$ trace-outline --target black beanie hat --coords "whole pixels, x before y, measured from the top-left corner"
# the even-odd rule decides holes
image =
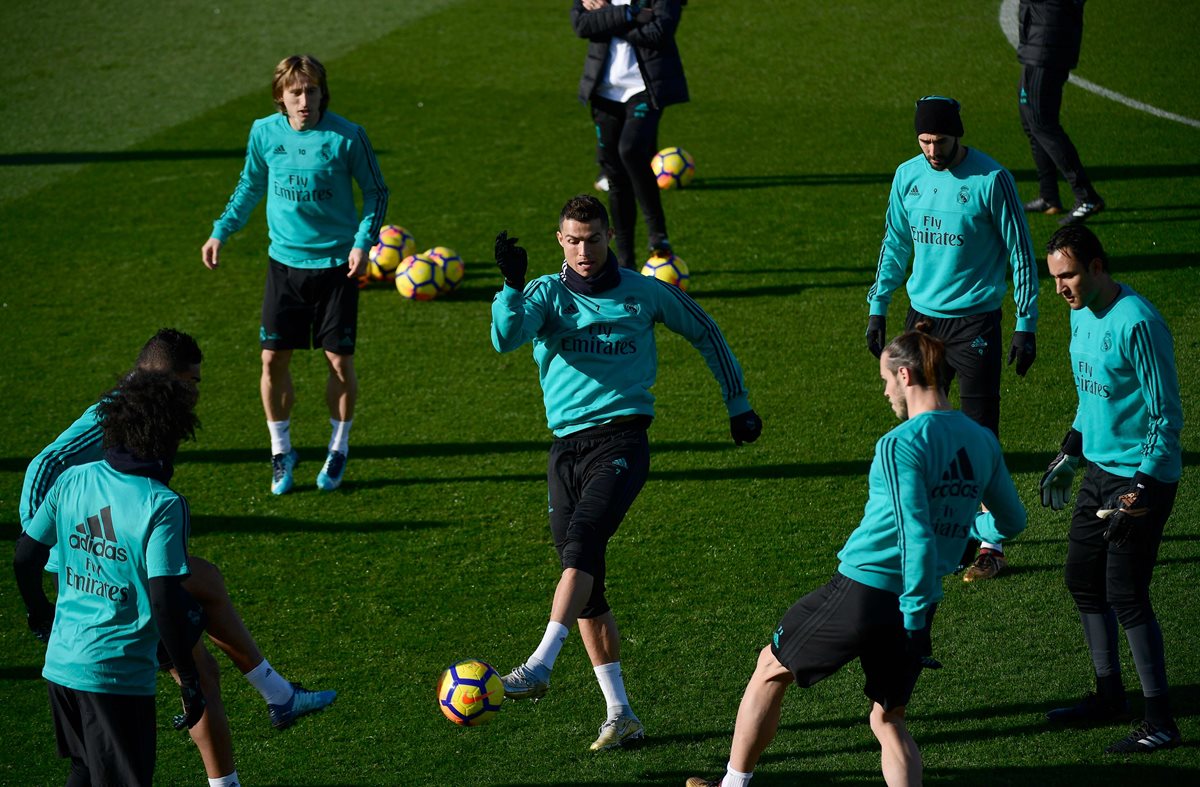
[[[915,121],[916,134],[930,133],[962,138],[964,131],[960,115],[960,104],[953,98],[933,95],[923,97],[916,102]]]

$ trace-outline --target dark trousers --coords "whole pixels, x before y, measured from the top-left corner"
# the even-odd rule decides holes
[[[1104,614],[1111,606],[1123,628],[1127,629],[1157,620],[1151,604],[1149,588],[1165,524],[1173,507],[1178,484],[1161,485],[1152,511],[1135,524],[1126,542],[1119,547],[1110,544],[1102,537],[1108,523],[1096,516],[1097,509],[1106,507],[1113,497],[1130,489],[1133,480],[1108,473],[1096,465],[1089,464],[1080,488],[1071,523],[1065,570],[1066,583],[1080,613]]]
[[[1020,117],[1023,129],[1029,139],[1039,185],[1039,195],[1048,201],[1058,203],[1059,197],[1057,176],[1060,171],[1070,186],[1076,202],[1095,202],[1098,197],[1082,164],[1076,149],[1059,120],[1063,88],[1069,77],[1069,69],[1023,66],[1019,92]]]
[[[652,106],[647,93],[642,92],[622,104],[596,96],[592,99],[591,108],[597,136],[597,160],[609,181],[609,206],[616,256],[623,267],[636,267],[634,248],[637,205],[640,206],[648,230],[650,246],[666,238],[667,232],[660,191],[651,168],[651,162],[657,151],[657,133],[662,111]]]
[[[155,698],[151,696],[137,696],[93,693],[74,690],[48,681],[48,691],[56,735],[59,756],[71,760],[72,766],[66,785],[71,787],[151,787],[156,753]]]
[[[958,377],[961,412],[998,436],[1000,415],[1000,386],[1003,351],[1000,332],[1001,314],[1000,310],[957,318],[940,318],[923,315],[910,308],[906,320],[906,330],[910,330],[920,318],[924,317],[933,323],[929,333],[944,342],[947,367],[943,380],[944,391],[948,391],[951,382]]]

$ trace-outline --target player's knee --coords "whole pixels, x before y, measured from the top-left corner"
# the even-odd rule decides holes
[[[790,671],[781,663],[772,650],[771,646],[767,645],[760,650],[754,674],[754,679],[760,682],[781,682],[788,683],[792,681],[793,677]]]
[[[1068,564],[1065,573],[1065,583],[1080,612],[1085,613],[1104,613],[1107,606],[1104,590],[1092,579],[1091,572],[1073,568],[1072,564]]]
[[[203,605],[207,606],[213,603],[220,603],[229,597],[223,576],[218,568],[208,561],[191,555],[189,561],[190,576],[183,582],[184,589]]]
[[[219,667],[215,659],[200,640],[193,649],[193,656],[202,690],[207,698],[218,698],[220,694],[220,674]]]
[[[290,362],[291,352],[286,351],[263,349],[261,355],[262,363],[264,374],[269,376],[273,376],[285,374],[288,370]]]
[[[905,719],[906,706],[898,706],[887,710],[881,703],[875,702],[869,716],[870,726],[878,738],[898,730],[906,730]]]

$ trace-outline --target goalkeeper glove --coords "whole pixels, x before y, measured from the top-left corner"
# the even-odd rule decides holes
[[[196,725],[204,715],[206,703],[197,674],[179,672],[181,697],[184,712],[173,717],[172,722],[176,730],[190,729]]]
[[[1008,365],[1012,365],[1016,360],[1016,373],[1020,376],[1024,377],[1036,358],[1036,336],[1033,332],[1017,331],[1013,336],[1008,357]]]
[[[1074,475],[1079,463],[1082,452],[1082,434],[1073,428],[1068,431],[1061,445],[1060,450],[1048,467],[1040,482],[1042,505],[1057,511],[1065,507],[1070,501],[1072,490]]]
[[[1152,478],[1140,472],[1135,474],[1132,488],[1112,498],[1106,507],[1097,511],[1098,518],[1107,520],[1107,527],[1103,535],[1105,540],[1114,546],[1120,547],[1126,543],[1130,536],[1136,534],[1136,526],[1152,510],[1153,500],[1152,490],[1158,483]]]
[[[762,419],[751,409],[741,414],[730,417],[730,428],[731,436],[737,446],[741,446],[744,443],[754,443],[760,435],[763,427]]]
[[[942,664],[932,657],[931,628],[927,626],[919,630],[906,630],[907,637],[905,650],[907,655],[915,661],[920,667],[928,669],[942,669]]]

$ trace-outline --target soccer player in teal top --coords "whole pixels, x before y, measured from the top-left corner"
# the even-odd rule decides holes
[[[914,124],[921,153],[897,168],[891,188],[876,279],[869,292],[868,348],[878,358],[886,337],[886,317],[892,294],[903,282],[911,258],[912,272],[905,285],[911,304],[905,324],[910,329],[921,317],[932,320],[931,333],[945,343],[950,373],[943,382],[947,387],[957,375],[962,411],[998,436],[1000,419],[1001,341],[1001,304],[1006,291],[1006,264],[1011,265],[1017,323],[1007,359],[1023,377],[1035,359],[1038,284],[1036,264],[1025,214],[1010,173],[987,155],[959,144],[964,133],[958,101],[940,96],[927,96],[917,101]],[[994,577],[1006,564],[1002,545],[987,543],[964,575],[965,581]],[[963,560],[969,563],[974,555],[973,544]]]
[[[168,487],[177,445],[195,433],[195,389],[168,374],[140,372],[133,374],[99,404],[105,450],[104,460],[67,469],[53,486],[17,544],[13,563],[19,588],[31,618],[54,617],[44,666],[60,756],[71,758],[72,768],[67,784],[151,785],[155,760],[155,691],[160,637],[180,679],[184,708],[183,724],[193,728],[206,714],[204,697],[191,649],[203,625],[181,583],[187,574],[188,503]],[[61,574],[57,604],[52,607],[41,586],[41,572],[54,548]]]
[[[290,438],[290,415],[295,398],[289,364],[294,350],[321,346],[330,369],[326,395],[332,430],[326,461],[317,477],[317,487],[328,492],[341,485],[347,460],[349,434],[359,387],[352,358],[356,344],[358,293],[356,277],[363,270],[367,249],[375,242],[387,209],[388,191],[374,153],[363,128],[327,110],[330,97],[323,65],[308,54],[287,57],[276,67],[272,94],[279,112],[252,124],[244,168],[235,190],[202,250],[202,260],[209,269],[218,267],[220,249],[227,239],[246,223],[258,202],[267,194],[267,221],[271,240],[260,331],[262,362],[260,391],[271,437],[273,494],[285,494],[294,486],[293,470],[299,459]],[[362,192],[362,216],[355,207],[354,182]]]
[[[273,727],[285,729],[301,716],[327,707],[336,697],[336,691],[310,691],[283,678],[265,658],[230,599],[223,576],[213,563],[189,554],[189,574],[183,585],[202,607],[207,618],[206,633],[260,693],[267,704]],[[104,459],[100,410],[102,402],[96,402],[34,458],[26,471],[19,506],[22,531],[26,530],[60,475],[68,468]],[[221,697],[218,666],[205,649],[197,650],[197,667],[203,680],[212,682],[204,691],[208,701],[205,723],[189,730],[202,756],[211,787],[236,787],[238,783],[230,732]],[[198,390],[201,377],[202,352],[192,336],[172,329],[161,329],[145,343],[138,355],[134,371],[167,373]],[[28,621],[35,635],[45,643],[49,638],[52,615]],[[58,558],[52,552],[44,570],[59,574]]]
[[[621,267],[608,245],[613,233],[604,206],[592,196],[580,195],[569,200],[561,211],[557,236],[565,256],[560,274],[540,276],[526,286],[527,254],[504,232],[496,240],[496,260],[506,282],[492,303],[492,342],[498,352],[511,352],[532,341],[549,426],[556,438],[550,450],[548,473],[550,527],[563,570],[554,595],[550,617],[543,639],[527,661],[502,678],[508,699],[538,698],[547,692],[551,670],[570,629],[576,622],[607,704],[607,718],[591,748],[595,752],[644,738],[643,726],[630,707],[621,674],[619,630],[605,594],[605,548],[645,482],[649,469],[647,430],[654,414],[652,387],[658,366],[653,326],[659,322],[688,339],[702,354],[717,380],[730,420],[731,435],[738,445],[758,439],[763,424],[749,404],[741,369],[716,324],[691,298],[676,288]]]
[[[1048,241],[1048,268],[1057,290],[1070,307],[1070,357],[1079,404],[1072,426],[1041,482],[1043,505],[1059,510],[1069,502],[1074,474],[1082,456],[1089,460],[1071,521],[1065,572],[1066,582],[1078,609],[1094,669],[1096,690],[1074,706],[1050,711],[1048,720],[1058,723],[1095,723],[1129,718],[1117,647],[1117,621],[1126,633],[1145,699],[1145,717],[1130,734],[1105,749],[1110,753],[1150,752],[1181,745],[1180,733],[1170,711],[1163,638],[1150,598],[1150,583],[1164,529],[1174,503],[1182,470],[1180,433],[1183,419],[1172,337],[1161,314],[1142,296],[1111,277],[1107,256],[1094,233],[1080,224],[1058,230]]]
[[[793,604],[774,631],[771,644],[763,648],[739,708],[726,775],[714,780],[692,777],[687,787],[747,787],[760,757],[777,732],[784,694],[791,682],[809,688],[858,657],[872,705],[869,723],[882,748],[882,772],[889,787],[921,784],[922,764],[918,749],[905,724],[906,707],[922,667],[941,667],[932,657],[931,623],[941,593],[941,577],[955,570],[969,536],[996,540],[1014,536],[1024,528],[1027,519],[994,435],[948,405],[943,382],[944,344],[924,331],[928,324],[920,320],[916,330],[902,334],[882,349],[879,368],[892,409],[903,422],[878,440],[868,477],[869,495],[861,522],[838,555],[840,562],[833,580]],[[981,500],[990,511],[978,514]]]

